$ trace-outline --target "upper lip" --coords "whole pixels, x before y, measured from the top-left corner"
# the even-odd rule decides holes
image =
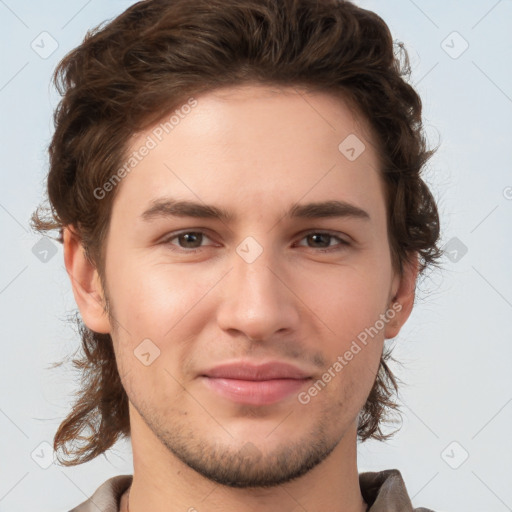
[[[260,380],[285,379],[302,379],[309,378],[310,374],[293,365],[282,362],[271,362],[257,365],[246,362],[235,362],[233,363],[223,364],[210,369],[204,372],[202,375],[213,378],[222,378],[259,381]]]

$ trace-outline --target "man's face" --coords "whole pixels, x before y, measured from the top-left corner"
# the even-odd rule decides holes
[[[357,416],[366,401],[377,372],[385,334],[382,328],[355,352],[353,341],[387,312],[398,283],[391,267],[383,184],[378,171],[378,159],[367,136],[345,103],[327,94],[300,94],[291,88],[277,91],[261,86],[222,89],[196,98],[198,103],[164,138],[154,126],[133,140],[129,154],[144,146],[150,137],[157,143],[123,180],[114,202],[106,249],[105,279],[113,318],[112,333],[120,375],[130,401],[132,431],[149,433],[171,453],[206,477],[229,485],[246,486],[279,484],[308,471],[331,453],[345,436],[355,434]],[[291,207],[328,201],[346,202],[368,214],[288,216]],[[231,219],[170,215],[172,201],[187,201],[216,207],[230,213]],[[275,373],[236,374],[248,367],[278,362],[293,366],[297,375],[274,366]],[[348,146],[354,146],[355,134],[367,149],[338,147],[349,135]],[[233,363],[230,371],[214,368]],[[353,359],[343,358],[352,347]],[[311,391],[318,379],[324,383]],[[331,368],[330,379],[323,376]]]

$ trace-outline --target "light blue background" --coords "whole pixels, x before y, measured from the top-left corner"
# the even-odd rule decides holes
[[[357,3],[380,14],[391,28],[395,39],[405,42],[413,64],[413,79],[423,99],[425,124],[431,145],[442,144],[428,167],[427,178],[440,205],[444,244],[457,237],[469,250],[457,263],[444,258],[444,270],[431,275],[420,287],[416,308],[395,343],[395,356],[404,366],[392,366],[400,378],[404,420],[401,431],[389,443],[368,442],[359,447],[359,471],[400,468],[415,506],[427,506],[437,511],[492,512],[512,510],[512,275],[511,266],[512,184],[512,2],[508,0],[455,1],[361,0]],[[57,254],[44,264],[31,251],[40,237],[29,232],[28,219],[42,197],[47,166],[46,149],[52,133],[52,111],[58,101],[49,80],[56,63],[81,41],[87,29],[123,11],[133,1],[55,0],[37,3],[26,0],[0,0],[0,70],[1,142],[0,225],[1,233],[0,304],[3,356],[0,361],[0,512],[68,510],[87,498],[107,477],[132,472],[130,443],[120,442],[108,455],[76,468],[53,465],[43,470],[31,457],[43,461],[52,456],[40,443],[52,443],[54,433],[68,411],[76,375],[68,368],[48,369],[78,347],[79,339],[65,319],[75,307],[59,245]],[[45,30],[59,43],[56,52],[44,60],[31,47],[31,42]],[[459,460],[464,449],[470,456],[457,470],[449,466]],[[451,57],[462,49],[465,40],[470,47],[456,59]],[[453,451],[443,452],[454,440],[458,443]]]

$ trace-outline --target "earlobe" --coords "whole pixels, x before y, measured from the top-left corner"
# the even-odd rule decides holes
[[[74,297],[85,325],[94,332],[106,334],[110,332],[110,323],[105,308],[105,298],[98,272],[96,268],[89,260],[86,256],[83,246],[79,237],[70,225],[63,228],[63,239],[65,267],[70,278]]]
[[[390,339],[396,337],[410,315],[412,311],[415,297],[416,281],[418,276],[419,266],[418,256],[415,252],[404,265],[402,277],[397,275],[394,283],[394,292],[388,308],[395,311],[395,313],[386,326],[385,331],[385,338]]]

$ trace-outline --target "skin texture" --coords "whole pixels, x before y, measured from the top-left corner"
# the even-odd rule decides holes
[[[223,88],[197,97],[197,104],[122,181],[115,197],[106,245],[105,291],[95,268],[84,258],[79,240],[69,228],[65,230],[65,260],[81,315],[89,329],[112,334],[119,371],[129,398],[134,471],[129,503],[131,512],[199,510],[218,511],[359,511],[367,510],[358,485],[356,442],[357,416],[373,386],[385,338],[395,337],[411,312],[418,266],[412,261],[400,277],[393,272],[387,232],[384,187],[369,132],[344,101],[324,93],[309,93],[290,87],[279,89],[258,85]],[[286,361],[306,371],[312,380],[299,389],[306,392],[349,348],[359,333],[372,326],[396,301],[402,308],[307,405],[299,402],[296,392],[271,405],[238,404],[211,390],[201,377],[204,371],[222,363],[242,360],[257,364],[269,361]],[[226,208],[237,220],[160,216],[144,221],[141,214],[163,196]],[[293,204],[328,200],[346,201],[368,212],[369,220],[354,217],[290,219],[284,215]],[[349,134],[355,134],[367,148],[352,162],[337,147]],[[145,338],[160,349],[160,355],[146,367],[134,353]],[[247,237],[253,237],[263,252],[250,264],[236,249]],[[132,140],[131,151],[141,147],[152,132],[151,128]],[[185,230],[205,234],[178,238],[175,233]],[[328,230],[332,237],[307,236]],[[102,309],[107,297],[111,316]]]

